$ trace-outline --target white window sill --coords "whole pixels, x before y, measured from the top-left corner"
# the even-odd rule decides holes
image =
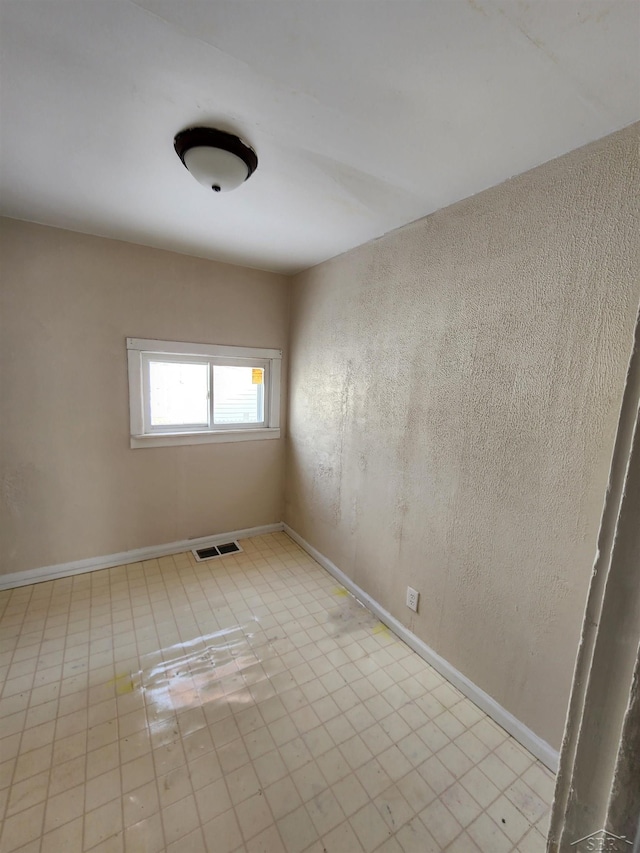
[[[260,428],[255,429],[221,430],[213,432],[187,433],[168,433],[148,435],[137,435],[131,436],[130,445],[132,449],[179,445],[191,445],[211,443],[223,443],[243,441],[274,439],[280,438],[280,428]]]

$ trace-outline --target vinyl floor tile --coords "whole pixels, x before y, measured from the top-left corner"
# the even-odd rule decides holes
[[[4,853],[162,852],[203,853],[451,853],[543,853],[554,780],[549,771],[358,603],[322,568],[282,532],[242,541],[243,552],[198,564],[189,552],[0,592],[0,712],[2,719],[0,770],[0,850]]]

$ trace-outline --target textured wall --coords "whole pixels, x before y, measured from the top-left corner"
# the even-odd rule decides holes
[[[283,348],[287,338],[289,281],[276,275],[11,220],[0,221],[2,268],[0,351],[1,375],[0,470],[3,482],[0,497],[0,572],[7,573],[277,521],[281,521],[285,439],[130,450],[126,336]]]
[[[638,189],[637,125],[568,155],[301,274],[293,281],[289,429],[285,520],[422,639],[553,746],[559,747],[640,290]],[[403,606],[408,583],[422,592],[420,612],[415,616]]]

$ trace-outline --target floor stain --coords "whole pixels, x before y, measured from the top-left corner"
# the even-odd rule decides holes
[[[133,676],[131,673],[124,673],[117,676],[108,683],[113,685],[114,683],[117,695],[125,695],[131,693],[135,690],[135,686]]]
[[[333,625],[334,629],[334,635],[342,635],[354,633],[360,630],[370,631],[376,620],[372,613],[354,597],[347,592],[340,604],[327,612],[327,621]]]

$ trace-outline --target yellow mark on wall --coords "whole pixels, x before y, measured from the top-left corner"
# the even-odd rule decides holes
[[[264,372],[262,368],[252,368],[252,384],[263,384],[263,374]]]
[[[331,593],[339,597],[347,597],[349,594],[347,590],[345,588],[341,587],[334,587]]]
[[[389,628],[382,622],[378,622],[373,629],[373,633],[376,634],[388,635],[391,633]]]

